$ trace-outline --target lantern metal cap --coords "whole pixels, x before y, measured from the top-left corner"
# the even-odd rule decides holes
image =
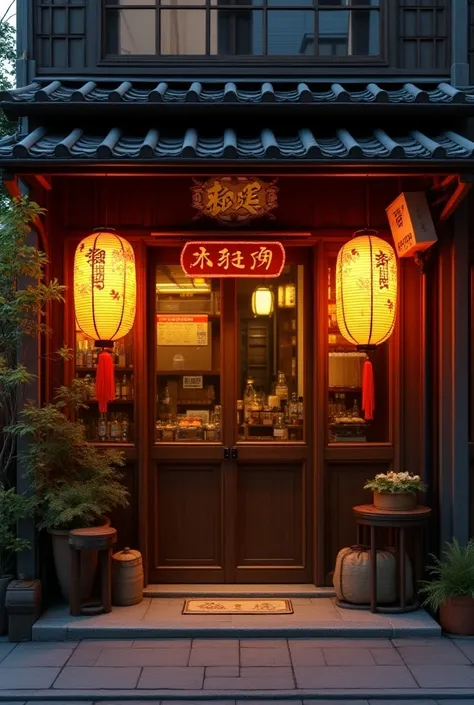
[[[368,344],[364,345],[357,345],[355,349],[359,352],[370,352],[376,350],[377,345],[373,344]]]
[[[96,347],[107,348],[113,348],[114,344],[114,342],[110,340],[95,340],[95,345]]]
[[[354,232],[352,237],[357,237],[361,235],[372,235],[376,236],[380,233],[377,229],[373,228],[363,228]]]

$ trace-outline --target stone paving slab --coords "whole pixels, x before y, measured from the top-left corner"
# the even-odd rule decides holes
[[[421,665],[417,666],[410,666],[410,670],[420,687],[440,688],[459,687],[474,687],[474,667],[471,665],[448,665],[440,667],[439,665]]]
[[[199,690],[203,687],[204,675],[204,667],[144,667],[137,688],[170,689],[182,688]]]
[[[0,673],[0,690],[8,690],[17,689],[15,690],[45,689],[50,688],[60,672],[60,668],[38,667],[22,668],[17,667],[3,669]]]
[[[54,688],[71,689],[84,689],[88,690],[99,689],[113,689],[136,688],[141,672],[140,667],[125,667],[121,668],[99,667],[85,668],[87,667],[65,667],[55,681]]]
[[[382,688],[391,689],[416,687],[417,683],[409,671],[405,666],[329,666],[324,667],[317,666],[313,667],[294,667],[297,688],[317,688],[321,689],[342,688],[362,689],[373,688]]]

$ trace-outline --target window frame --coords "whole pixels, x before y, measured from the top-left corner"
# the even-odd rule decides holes
[[[383,68],[389,66],[390,54],[389,47],[392,43],[393,30],[389,33],[389,28],[394,26],[394,4],[386,0],[379,0],[379,9],[374,9],[379,15],[379,40],[380,54],[372,56],[352,56],[282,55],[272,54],[260,55],[178,55],[166,54],[130,55],[106,54],[106,8],[107,0],[102,0],[97,5],[100,42],[98,49],[98,65],[102,67],[148,67],[152,68],[165,66],[178,71],[193,69],[215,71],[216,66],[223,70],[239,67],[245,70],[257,66],[273,68],[276,72],[281,67],[289,71],[296,68],[301,70],[326,67],[330,70],[341,67],[351,70],[366,67]],[[153,10],[156,14],[156,49],[159,45],[159,19],[158,0],[152,5],[137,5],[132,9]],[[319,11],[329,10],[329,7],[319,8],[313,4],[312,10],[316,15]],[[209,37],[206,35],[206,50],[209,50]],[[314,3],[327,4],[322,0],[313,0]],[[342,8],[335,11],[347,11],[352,8]],[[275,6],[276,11],[285,7]],[[304,10],[304,7],[299,7],[294,10]],[[206,19],[206,30],[208,31],[208,23]],[[289,5],[292,0],[286,0]],[[108,8],[115,9],[110,4]],[[122,9],[119,4],[116,9]],[[164,1],[169,5],[169,0]],[[256,11],[260,7],[255,6]]]

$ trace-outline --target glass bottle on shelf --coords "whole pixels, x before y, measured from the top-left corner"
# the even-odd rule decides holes
[[[126,358],[125,349],[123,341],[121,341],[119,345],[119,367],[124,368],[126,367]]]
[[[280,440],[288,440],[288,429],[285,421],[285,417],[284,413],[277,413],[275,423],[273,429],[273,435],[275,439]]]
[[[285,375],[283,372],[279,371],[275,388],[275,395],[278,396],[281,403],[288,401],[288,387]]]
[[[296,393],[292,393],[291,402],[290,400],[289,407],[289,420],[291,424],[296,424],[296,423],[298,419],[298,404],[296,396]]]
[[[112,442],[117,442],[119,439],[119,423],[116,414],[112,414],[111,423],[110,433],[110,437]]]
[[[352,410],[352,417],[355,418],[360,418],[360,413],[357,401],[358,400],[354,399]]]
[[[107,421],[106,416],[103,412],[102,414],[101,412],[98,424],[98,439],[103,442],[106,441],[107,435]]]
[[[86,340],[84,343],[86,352],[85,353],[85,364],[86,368],[90,368],[89,369],[93,367],[93,357],[92,352],[91,341]]]
[[[249,421],[251,417],[251,412],[255,409],[256,401],[256,392],[254,386],[254,382],[252,378],[248,378],[246,386],[244,393],[244,420]]]
[[[127,400],[128,398],[128,394],[129,388],[127,378],[127,377],[124,373],[121,383],[121,390],[120,388],[121,395],[121,399],[123,400]]]
[[[120,399],[121,397],[121,385],[120,381],[118,377],[116,377],[115,380],[115,397],[116,399]]]
[[[130,425],[129,421],[128,416],[127,414],[124,414],[122,419],[121,426],[121,441],[124,442],[128,442],[130,437]]]
[[[76,356],[76,367],[84,367],[84,363],[83,342],[80,340],[77,341]]]
[[[303,398],[301,395],[299,398],[298,396],[297,411],[297,421],[299,424],[303,424],[304,416],[304,403]]]
[[[134,397],[134,375],[131,375],[130,380],[130,397],[133,401]]]
[[[92,367],[95,368],[96,368],[98,364],[99,350],[94,346],[92,350]]]

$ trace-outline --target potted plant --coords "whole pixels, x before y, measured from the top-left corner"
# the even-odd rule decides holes
[[[413,509],[417,504],[416,492],[425,492],[426,486],[419,476],[406,472],[397,473],[389,470],[389,472],[377,474],[375,478],[366,482],[364,489],[369,489],[373,491],[373,502],[376,508],[388,511],[401,511]]]
[[[17,493],[13,487],[7,488],[0,482],[0,635],[6,634],[8,623],[5,607],[5,598],[7,589],[14,576],[10,571],[14,568],[14,555],[29,548],[29,542],[17,536],[17,524],[20,519],[33,516],[35,508],[35,498],[23,496]]]
[[[439,621],[444,631],[452,635],[467,636],[474,636],[474,539],[470,539],[466,547],[462,546],[455,540],[446,543],[441,559],[431,554],[433,564],[427,568],[432,579],[428,581],[423,581],[419,593],[425,595],[424,606],[428,606],[434,611],[439,611]]]
[[[32,229],[32,224],[38,220],[43,212],[37,205],[24,198],[10,201],[0,192],[0,435],[0,635],[5,632],[4,599],[8,584],[16,572],[15,557],[18,553],[29,548],[28,541],[17,537],[17,522],[32,517],[34,513],[35,501],[16,492],[17,456],[17,436],[11,432],[18,420],[19,411],[35,378],[25,365],[22,355],[25,340],[29,337],[35,339],[50,332],[44,322],[43,311],[53,301],[63,302],[63,289],[56,280],[46,281],[44,276],[48,261],[45,254],[30,245],[28,239]]]
[[[29,474],[36,491],[40,521],[39,527],[48,530],[52,537],[54,561],[59,582],[64,599],[69,600],[71,559],[68,538],[71,529],[102,525],[107,523],[106,515],[114,508],[128,505],[128,492],[122,483],[117,467],[124,464],[123,452],[113,449],[100,449],[86,441],[84,425],[78,420],[74,420],[74,413],[86,405],[85,400],[91,390],[87,379],[75,379],[70,387],[63,386],[58,389],[52,402],[39,407],[30,402],[22,412],[14,433],[30,436],[30,442],[24,458],[25,468]],[[82,552],[83,574],[82,599],[89,597],[92,590],[98,554],[92,552]]]

